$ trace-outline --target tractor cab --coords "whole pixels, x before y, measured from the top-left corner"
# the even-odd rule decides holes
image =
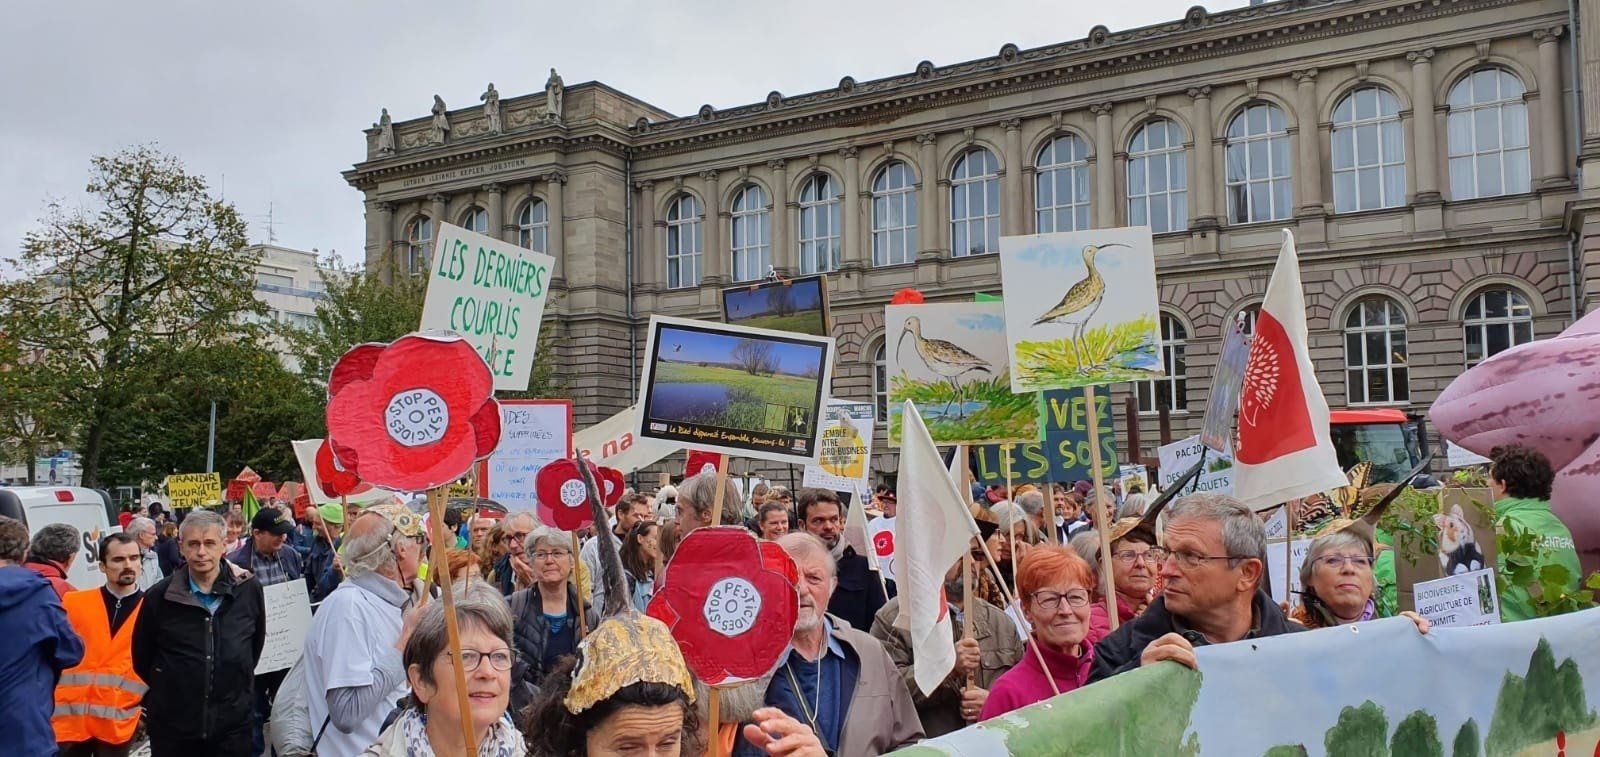
[[[1341,468],[1347,470],[1363,460],[1373,464],[1371,483],[1395,483],[1422,461],[1426,440],[1425,422],[1419,417],[1413,419],[1398,409],[1373,409],[1369,410],[1335,410],[1330,412],[1330,436]]]

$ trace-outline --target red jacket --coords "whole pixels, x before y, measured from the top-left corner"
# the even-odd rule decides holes
[[[48,560],[30,560],[24,563],[25,567],[49,580],[59,599],[75,589],[66,579],[66,568],[59,563]]]

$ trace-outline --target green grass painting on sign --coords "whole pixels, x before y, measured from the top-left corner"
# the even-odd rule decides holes
[[[738,326],[809,334],[818,331],[815,325],[819,319],[818,314],[814,311],[783,315],[765,315],[742,319],[737,321]]]
[[[1036,441],[1040,438],[1039,410],[1036,395],[1011,393],[1009,374],[1003,371],[993,379],[973,380],[955,387],[944,381],[921,381],[901,375],[891,376],[889,390],[889,439],[891,446],[900,446],[901,417],[904,400],[910,400],[917,408],[935,444],[975,444]]]
[[[783,431],[783,425],[774,426],[769,419],[769,406],[810,407],[816,390],[816,379],[785,375],[755,375],[732,368],[677,362],[660,362],[652,379],[657,390],[675,384],[713,385],[726,388],[726,399],[720,406],[688,417],[675,417],[670,420],[719,428],[766,432]]]
[[[1157,333],[1155,317],[1142,316],[1131,321],[1094,327],[1086,330],[1078,343],[1070,338],[1044,341],[1018,341],[1014,357],[1019,382],[1034,389],[1062,388],[1067,389],[1128,381],[1138,381],[1162,376],[1159,346],[1152,335]]]

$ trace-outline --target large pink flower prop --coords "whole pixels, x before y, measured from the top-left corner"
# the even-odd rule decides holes
[[[500,409],[493,397],[493,380],[487,365],[466,340],[452,334],[409,334],[389,344],[362,344],[348,351],[334,367],[329,383],[329,401],[326,414],[330,445],[342,466],[365,482],[390,489],[417,491],[444,485],[463,477],[475,461],[488,457],[500,443]]]
[[[694,676],[708,685],[714,686],[756,679],[774,670],[790,640],[798,614],[797,569],[789,555],[775,542],[757,540],[748,529],[731,526],[698,528],[690,533],[679,545],[646,612],[668,626]]]

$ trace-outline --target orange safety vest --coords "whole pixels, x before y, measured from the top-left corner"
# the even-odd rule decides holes
[[[101,588],[66,593],[62,601],[70,623],[83,640],[86,650],[80,664],[63,672],[56,689],[52,723],[57,741],[63,743],[97,740],[109,744],[123,744],[132,741],[141,711],[141,700],[148,688],[133,669],[131,649],[133,632],[142,604],[134,609],[113,638]]]

